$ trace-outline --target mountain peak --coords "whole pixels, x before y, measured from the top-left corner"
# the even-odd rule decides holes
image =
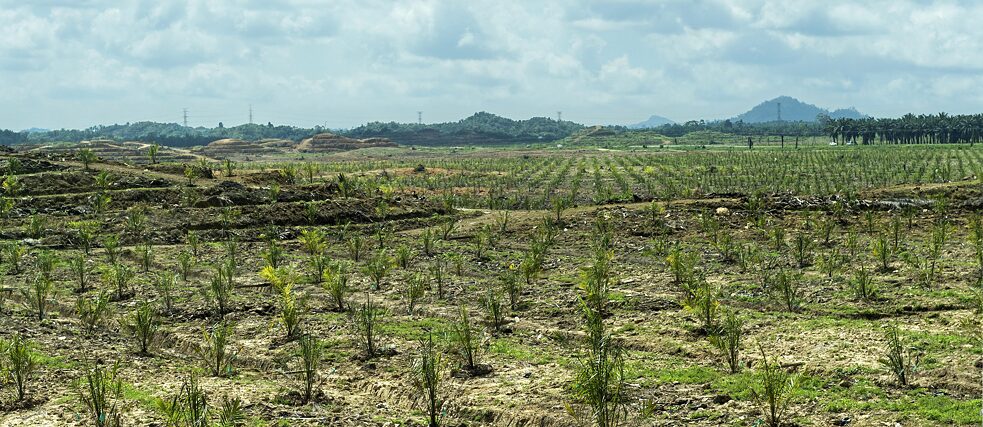
[[[783,95],[761,103],[746,112],[737,116],[732,120],[739,120],[749,123],[771,122],[780,120],[787,121],[815,122],[820,114],[826,114],[834,118],[862,118],[866,116],[852,107],[832,111],[804,102],[792,97]]]
[[[674,121],[665,117],[657,115],[651,115],[647,120],[626,126],[630,129],[638,129],[653,128],[661,126],[668,124],[674,124]]]

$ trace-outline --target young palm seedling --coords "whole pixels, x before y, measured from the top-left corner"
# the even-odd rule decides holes
[[[191,252],[182,250],[177,256],[179,273],[183,281],[187,282],[189,278],[192,274],[194,270],[195,266],[195,259]]]
[[[342,312],[346,311],[346,298],[350,291],[350,268],[347,262],[338,262],[326,270],[322,279],[322,286],[327,292],[337,312]]]
[[[407,306],[407,312],[410,316],[414,315],[417,303],[424,297],[428,282],[425,276],[420,273],[415,273],[405,281],[405,286],[403,291]]]
[[[414,363],[414,382],[418,390],[423,394],[428,427],[439,427],[442,420],[444,400],[440,397],[441,363],[441,356],[433,341],[432,333],[428,333],[427,338],[421,342],[421,348],[420,353]]]
[[[376,331],[381,313],[380,311],[372,301],[370,296],[367,294],[365,303],[361,305],[355,314],[355,320],[356,324],[364,351],[366,360],[376,357],[378,353]]]
[[[101,270],[102,281],[107,285],[115,288],[115,298],[119,301],[126,299],[130,296],[130,292],[129,285],[134,275],[131,269],[126,265],[122,263],[118,263],[107,266],[103,266]]]
[[[459,310],[459,316],[458,321],[453,324],[450,336],[451,340],[460,360],[462,369],[470,373],[476,372],[478,365],[479,338],[474,329],[467,309],[462,305]]]
[[[18,333],[6,344],[6,353],[8,366],[6,368],[7,373],[15,385],[17,400],[21,401],[26,397],[27,393],[28,384],[33,378],[40,364],[40,357],[34,348],[34,344]]]
[[[743,332],[744,321],[732,311],[728,310],[724,316],[721,324],[716,333],[710,337],[711,342],[724,356],[728,367],[731,373],[739,373],[741,368],[740,357],[740,350]]]
[[[234,372],[234,365],[238,351],[231,347],[231,337],[234,327],[231,323],[222,322],[214,325],[211,329],[203,329],[203,342],[197,352],[198,356],[212,375],[218,377],[224,377],[231,376]]]
[[[774,298],[787,312],[797,312],[801,307],[802,290],[800,282],[801,280],[801,273],[792,273],[782,269],[778,273],[772,276],[771,284],[769,282],[770,290]]]
[[[110,368],[97,363],[93,368],[87,370],[83,378],[76,381],[75,387],[80,403],[85,407],[89,414],[89,418],[95,427],[118,427],[122,426],[120,407],[122,403],[123,385],[119,373],[119,364],[113,364]]]
[[[381,288],[382,283],[389,271],[392,265],[391,260],[384,250],[379,250],[368,262],[362,271],[372,279],[372,290],[378,290]]]
[[[172,313],[174,309],[174,300],[175,284],[177,276],[170,273],[163,272],[155,275],[154,278],[154,286],[157,292],[159,300],[161,301],[163,311],[165,314]]]
[[[22,290],[22,294],[29,308],[33,310],[39,321],[44,321],[48,312],[48,307],[51,303],[50,296],[53,290],[53,283],[51,279],[41,274],[36,274],[29,287]]]
[[[876,290],[873,284],[873,276],[868,271],[865,265],[861,263],[860,270],[855,271],[853,279],[849,282],[853,289],[855,297],[861,301],[872,301],[876,296]]]
[[[482,304],[486,311],[487,320],[496,332],[500,332],[505,322],[504,317],[504,313],[501,294],[493,289],[488,289],[482,300]]]
[[[302,364],[302,372],[304,384],[303,395],[302,393],[304,403],[310,402],[314,396],[315,388],[317,386],[319,379],[318,369],[323,352],[323,342],[310,334],[304,334],[298,340],[298,352],[301,358]]]
[[[920,357],[914,351],[896,325],[890,325],[887,329],[885,335],[887,342],[887,350],[884,358],[880,359],[880,363],[887,367],[896,378],[900,386],[905,387],[909,386],[913,380],[914,376],[917,371]]]
[[[76,301],[76,311],[82,325],[85,335],[91,335],[98,326],[102,324],[104,320],[109,314],[109,308],[110,296],[108,292],[102,291],[96,297],[91,298],[79,295]]]
[[[766,425],[770,427],[780,427],[784,425],[793,394],[797,386],[797,376],[786,371],[779,363],[770,361],[762,348],[760,348],[762,359],[757,375],[757,379],[751,388],[751,395],[761,408],[764,415]]]
[[[126,325],[132,332],[137,339],[139,354],[146,356],[151,354],[150,352],[156,340],[160,326],[156,311],[151,303],[144,301],[137,308],[131,316]]]
[[[442,258],[438,256],[429,267],[430,272],[434,287],[434,291],[438,299],[443,299],[445,295],[445,281],[446,261]]]
[[[89,288],[89,271],[90,269],[87,258],[83,253],[79,253],[69,259],[68,264],[71,272],[77,284],[75,291],[77,293],[85,293]]]

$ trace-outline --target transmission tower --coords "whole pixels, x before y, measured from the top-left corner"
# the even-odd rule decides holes
[[[557,111],[557,122],[561,122],[562,120],[562,111]]]
[[[421,124],[422,126],[422,111],[417,111],[418,119],[418,124]]]
[[[184,127],[188,127],[188,110],[189,109],[185,108],[183,110],[183,123]]]
[[[253,124],[253,113],[252,106],[250,103],[249,108],[249,124]]]
[[[781,114],[781,102],[777,103],[777,121],[782,121]]]

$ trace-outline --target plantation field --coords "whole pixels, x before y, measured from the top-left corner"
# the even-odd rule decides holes
[[[152,165],[127,148],[126,157],[94,159],[62,147],[0,154],[3,183],[0,201],[0,426],[131,425],[553,426],[979,425],[983,353],[983,207],[981,148],[965,146],[788,146],[784,149],[682,146],[625,150],[583,149],[367,149],[321,156],[229,160],[173,152]]]

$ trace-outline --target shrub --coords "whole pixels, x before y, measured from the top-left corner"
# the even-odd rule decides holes
[[[78,159],[83,163],[83,167],[86,172],[90,169],[90,164],[96,161],[97,157],[92,150],[87,148],[83,148],[78,150],[77,155]]]
[[[484,259],[486,249],[490,246],[490,241],[491,239],[489,231],[484,227],[480,228],[474,235],[473,240],[475,257],[478,261]]]
[[[92,333],[96,327],[100,325],[109,313],[110,309],[109,305],[110,297],[107,292],[103,291],[94,298],[88,298],[81,295],[77,297],[76,304],[76,310],[83,328],[85,334],[88,335]]]
[[[280,290],[280,308],[279,321],[284,327],[287,339],[296,337],[300,329],[301,318],[301,314],[303,310],[295,295],[292,290],[293,282],[286,282]]]
[[[797,376],[789,373],[776,362],[769,361],[762,347],[761,350],[762,360],[759,366],[756,380],[751,387],[751,396],[761,408],[765,418],[765,423],[770,427],[779,427],[785,424],[786,417],[794,392],[797,387]]]
[[[234,365],[238,352],[230,346],[231,342],[231,335],[234,328],[232,324],[227,322],[222,322],[214,325],[211,329],[203,329],[203,345],[198,349],[197,354],[211,374],[218,377],[231,376],[234,372]]]
[[[607,287],[598,284],[610,282],[608,265],[610,254],[604,250],[596,250],[593,265],[582,278],[585,295],[581,297],[581,308],[584,314],[587,333],[587,351],[582,359],[574,387],[579,397],[588,405],[590,412],[591,424],[601,427],[614,427],[625,417],[626,411],[623,393],[625,380],[623,351],[614,343],[611,335],[606,332],[603,320],[603,301],[608,301]]]
[[[37,273],[50,280],[53,272],[59,261],[53,252],[46,250],[41,250],[35,256],[35,266]]]
[[[227,396],[223,396],[222,405],[219,414],[220,427],[233,427],[238,426],[245,421],[245,416],[242,412],[242,401],[238,398],[230,398]]]
[[[304,403],[308,402],[312,399],[318,380],[318,370],[323,351],[323,343],[315,337],[309,334],[304,334],[298,340],[298,352],[301,357],[302,363],[302,371],[304,383],[303,398]]]
[[[699,256],[695,254],[685,251],[677,245],[671,249],[666,258],[666,264],[673,278],[673,283],[677,285],[682,285],[691,281],[695,274],[695,269]]]
[[[887,328],[885,335],[887,342],[887,350],[885,356],[879,362],[888,368],[897,380],[899,385],[906,388],[911,383],[918,368],[919,357],[910,346],[896,325],[892,325]]]
[[[428,427],[439,427],[442,418],[444,401],[440,397],[440,376],[441,357],[433,341],[432,334],[428,334],[427,339],[422,341],[420,353],[414,364],[414,381],[418,390],[424,395],[425,409],[428,419]]]
[[[35,351],[33,343],[18,333],[6,344],[7,361],[8,365],[6,369],[15,386],[18,401],[22,400],[26,397],[28,384],[33,378],[40,363],[40,359],[39,354]]]
[[[723,353],[728,367],[731,373],[737,373],[741,371],[740,356],[740,348],[743,335],[743,331],[744,321],[732,311],[728,310],[723,317],[723,320],[716,334],[710,337],[711,343]]]
[[[831,278],[837,273],[844,262],[843,258],[837,250],[831,249],[824,253],[819,260],[819,267],[821,272],[827,276],[827,278]]]
[[[805,233],[801,233],[795,236],[795,255],[797,264],[800,269],[811,265],[812,259],[812,252],[813,242],[810,236]]]
[[[320,228],[311,228],[303,230],[298,238],[305,252],[309,255],[320,254],[325,251],[326,243],[326,237]],[[275,244],[275,241],[271,237],[270,242]]]
[[[80,402],[89,411],[89,418],[96,427],[118,427],[122,425],[119,410],[122,402],[123,388],[122,380],[119,376],[119,364],[117,363],[108,368],[100,364],[96,364],[93,368],[87,370],[83,378],[76,381],[75,388]]]

